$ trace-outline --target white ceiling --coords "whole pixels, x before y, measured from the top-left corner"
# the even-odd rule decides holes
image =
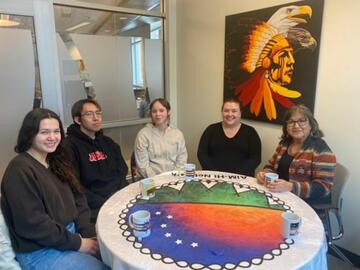
[[[56,31],[62,34],[69,33],[95,34],[108,35],[121,35],[122,32],[125,32],[137,27],[159,20],[158,18],[143,16],[139,16],[122,13],[116,13],[79,8],[75,8],[55,5],[54,8]],[[83,2],[115,6],[120,7],[137,9],[147,11],[160,11],[160,0],[80,0]],[[67,29],[78,25],[84,22],[88,24],[69,32]]]
[[[105,35],[120,35],[127,36],[132,35],[134,29],[149,28],[149,24],[161,20],[160,18],[148,16],[142,16],[130,14],[94,10],[83,8],[76,8],[57,5],[55,3],[54,8],[55,26],[57,32],[64,36],[71,33]],[[124,8],[136,9],[142,11],[152,11],[160,14],[160,4],[161,0],[78,0],[78,2],[83,2],[93,4],[98,4],[114,6]],[[32,17],[27,16],[13,15],[10,14],[10,19],[21,23],[13,28],[26,29],[31,29],[34,33],[34,27]],[[86,23],[88,24],[71,31],[66,30],[69,28],[79,25],[81,23]]]

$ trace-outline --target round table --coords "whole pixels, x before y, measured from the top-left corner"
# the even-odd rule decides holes
[[[264,186],[258,185],[255,178],[227,173],[211,171],[196,171],[197,181],[187,182],[176,172],[169,172],[153,177],[156,187],[155,197],[149,201],[141,200],[139,182],[134,183],[117,192],[104,204],[99,213],[96,226],[101,253],[104,262],[113,269],[152,269],[156,270],[179,269],[311,269],[317,270],[327,269],[327,246],[323,225],[314,210],[300,198],[289,192],[279,193],[269,193]],[[134,210],[148,209],[151,213],[151,235],[141,241],[134,237],[128,223],[128,217]],[[281,235],[281,214],[284,210],[294,212],[302,218],[299,235],[293,239],[283,239]]]

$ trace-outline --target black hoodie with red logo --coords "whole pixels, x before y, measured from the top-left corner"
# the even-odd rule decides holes
[[[73,124],[67,128],[67,136],[65,140],[65,147],[69,149],[72,154],[72,160],[79,179],[84,188],[88,203],[92,213],[92,220],[95,221],[99,210],[103,203],[115,192],[128,185],[126,178],[128,172],[128,168],[121,153],[120,146],[111,139],[103,134],[102,129],[95,134],[95,139],[91,138],[81,131],[79,125]]]

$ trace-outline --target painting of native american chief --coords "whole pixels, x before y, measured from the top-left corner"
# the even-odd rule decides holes
[[[317,73],[323,6],[323,0],[306,0],[244,13],[226,16],[225,42],[224,99],[233,98],[238,99],[242,106],[242,117],[254,120],[280,124],[286,110],[296,104],[303,104],[313,110],[315,101]]]

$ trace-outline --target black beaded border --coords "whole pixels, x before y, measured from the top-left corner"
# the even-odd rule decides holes
[[[237,265],[230,263],[223,265],[216,264],[204,265],[197,263],[191,265],[184,261],[175,261],[171,258],[167,257],[162,254],[152,253],[150,249],[142,247],[142,243],[137,241],[137,239],[130,231],[125,219],[130,207],[131,208],[141,197],[140,193],[134,199],[130,200],[125,209],[122,210],[118,221],[119,227],[122,231],[122,236],[126,237],[126,240],[133,243],[133,247],[139,250],[143,254],[150,255],[153,260],[161,261],[165,264],[175,264],[181,268],[188,268],[195,270],[200,270],[204,269],[217,270],[224,269],[229,270],[233,270],[238,267],[243,268],[249,268],[253,265],[261,265],[265,261],[273,260],[276,257],[281,255],[283,250],[289,249],[290,245],[294,244],[294,240],[290,239],[284,239],[284,242],[279,245],[277,249],[272,250],[272,252],[266,254],[261,258],[254,258],[250,261],[240,261]],[[290,206],[286,205],[284,201],[280,200],[279,198],[268,192],[258,189],[247,184],[233,182],[232,185],[237,186],[261,193],[283,207],[287,212],[293,212]],[[160,189],[163,187],[181,184],[187,182],[184,180],[179,180],[166,183],[156,187],[156,189]],[[225,177],[221,177],[222,179],[197,179],[196,181],[203,182],[215,182],[219,183],[224,182],[230,183],[224,179]]]

